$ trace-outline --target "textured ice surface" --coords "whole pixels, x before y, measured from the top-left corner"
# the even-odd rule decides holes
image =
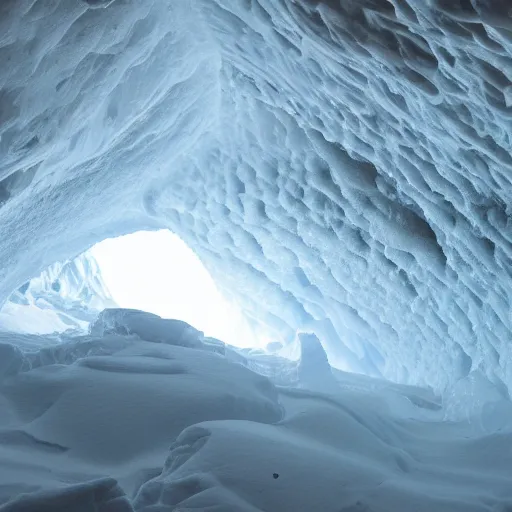
[[[510,206],[512,198],[512,19],[508,1],[332,0],[127,0],[115,2],[19,0],[2,2],[0,9],[0,294],[3,298],[50,263],[76,254],[105,237],[147,227],[169,227],[196,250],[220,285],[241,299],[247,312],[287,340],[300,328],[315,332],[324,342],[332,364],[411,383],[427,383],[441,389],[479,369],[492,382],[512,383],[511,353],[512,228]]]
[[[140,231],[125,236],[107,239],[93,247],[89,252],[93,254],[98,264],[102,277],[119,307],[135,309],[151,312],[165,318],[178,318],[192,325],[206,334],[220,339],[235,346],[262,347],[271,340],[261,337],[250,324],[236,303],[228,302],[218,289],[213,279],[195,253],[176,235],[166,229],[154,231]]]
[[[36,277],[27,282],[13,292],[0,311],[0,330],[38,334],[61,332],[68,330],[87,332],[89,325],[104,308],[116,306],[103,280],[98,264],[90,252],[85,252],[73,260],[62,263],[55,263]]]
[[[478,387],[455,390],[452,398],[465,400],[465,411],[446,422],[444,407],[430,391],[329,369],[325,352],[312,334],[300,334],[303,360],[296,364],[268,354],[264,360],[256,353],[237,357],[231,348],[191,334],[185,341],[178,329],[165,339],[154,334],[168,329],[169,322],[142,312],[117,310],[103,315],[90,336],[63,337],[60,344],[46,336],[0,335],[0,512],[167,512],[185,510],[217,510],[221,512],[341,512],[492,512],[509,510],[512,506],[510,483],[512,409],[495,409],[492,424],[483,422],[490,417],[470,401]],[[249,370],[250,366],[293,375],[284,386],[277,386],[275,380]],[[99,334],[99,326],[115,325],[117,329]]]

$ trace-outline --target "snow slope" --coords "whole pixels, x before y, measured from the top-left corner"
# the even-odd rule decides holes
[[[0,400],[0,512],[162,512],[184,510],[215,510],[220,512],[341,511],[488,512],[512,508],[512,492],[510,488],[512,406],[500,408],[501,425],[482,425],[483,412],[475,410],[468,417],[446,422],[442,405],[430,391],[331,370],[319,340],[309,333],[299,336],[305,355],[285,387],[249,369],[251,357],[241,358],[230,347],[212,343],[188,325],[132,310],[114,310],[105,312],[92,327],[90,336],[68,337],[61,345],[41,336],[1,335]],[[266,359],[266,365],[281,374],[294,372],[294,364],[275,357]]]
[[[379,376],[443,389],[478,369],[492,381],[509,387],[512,380],[510,359],[512,267],[511,194],[512,18],[508,1],[330,0],[130,0],[106,2],[87,0],[8,0],[0,5],[0,300],[51,263],[75,256],[103,238],[146,228],[171,228],[198,253],[217,281],[275,336],[291,341],[297,328],[312,330],[324,341],[332,364]]]

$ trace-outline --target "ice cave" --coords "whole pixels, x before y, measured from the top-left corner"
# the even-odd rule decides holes
[[[0,0],[0,512],[512,512],[512,11],[511,0]],[[178,249],[149,246],[155,233],[176,237],[197,257],[196,271],[179,267]],[[186,302],[193,314],[207,309],[219,329],[181,312]],[[133,297],[115,296],[108,280],[114,273]],[[213,295],[190,284],[203,274]],[[173,270],[181,285],[166,284],[165,270]],[[172,291],[177,310],[159,310],[158,305],[170,303]],[[129,259],[145,249],[146,255],[130,268]],[[144,289],[150,271],[155,289]],[[113,245],[130,236],[133,246]]]

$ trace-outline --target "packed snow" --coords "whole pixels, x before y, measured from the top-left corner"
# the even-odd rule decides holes
[[[319,340],[311,333],[299,333],[297,341],[303,349],[299,363],[257,351],[240,351],[207,337],[186,323],[134,310],[111,309],[103,312],[86,336],[63,337],[58,344],[38,335],[1,335],[0,400],[3,412],[0,418],[0,512],[90,512],[208,510],[231,511],[370,511],[374,512],[417,511],[462,512],[508,510],[512,505],[510,484],[512,407],[503,398],[493,417],[502,423],[484,424],[486,411],[476,408],[448,421],[442,402],[430,391],[332,370]]]
[[[0,11],[0,306],[0,512],[165,512],[178,510],[376,512],[504,512],[512,509],[511,472],[512,378],[512,9],[505,0],[3,0]],[[74,261],[99,241],[139,231],[169,229],[195,251],[227,298],[240,304],[248,318],[273,342],[266,350],[236,349],[186,323],[131,309],[115,308],[96,280],[91,295],[80,295],[92,272],[75,272]],[[61,272],[72,285],[66,300],[52,286]],[[54,320],[72,327],[59,335],[45,334]],[[26,323],[39,323],[39,334],[30,334]],[[55,262],[67,264],[38,279]]]
[[[92,253],[88,251],[70,261],[54,263],[40,274],[24,284],[12,293],[8,300],[0,310],[0,331],[7,331],[34,334],[49,334],[69,331],[84,334],[88,331],[89,325],[103,309],[113,307],[117,305],[104,281],[101,270]]]

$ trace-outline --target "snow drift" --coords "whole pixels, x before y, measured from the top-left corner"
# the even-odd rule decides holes
[[[189,326],[174,322],[173,336],[160,337],[153,334],[166,331],[170,321],[132,310],[107,310],[92,327],[90,336],[64,337],[61,343],[51,343],[43,337],[2,336],[0,378],[0,512],[103,512],[203,510],[262,512],[321,510],[327,512],[352,511],[393,512],[397,510],[455,512],[507,510],[512,506],[510,484],[512,407],[500,409],[501,426],[483,426],[483,411],[474,411],[468,418],[446,421],[444,407],[431,392],[330,369],[320,342],[312,334],[299,337],[305,352],[299,365],[275,356],[266,356],[264,366],[290,378],[284,386],[249,369],[250,365],[263,365],[257,353],[242,356],[226,345],[213,344]]]

